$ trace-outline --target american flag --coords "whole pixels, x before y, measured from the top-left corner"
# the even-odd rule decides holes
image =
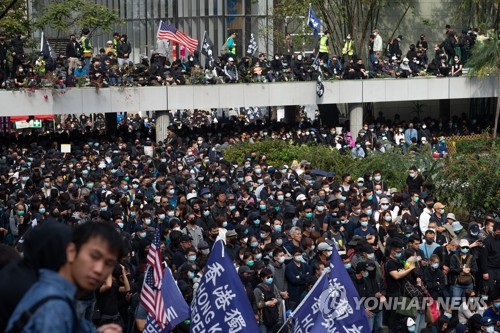
[[[154,235],[153,241],[150,247],[147,257],[148,268],[147,269],[141,293],[141,302],[147,311],[156,321],[162,329],[166,326],[168,322],[164,306],[163,298],[161,292],[161,287],[163,275],[162,263],[160,249],[160,232],[159,228],[156,228]]]
[[[161,21],[159,27],[157,35],[157,40],[171,40],[183,45],[193,54],[198,45],[198,40],[190,37],[186,34],[174,27],[173,25],[167,24]]]

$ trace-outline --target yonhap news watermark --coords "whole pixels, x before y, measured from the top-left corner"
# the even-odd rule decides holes
[[[465,303],[469,309],[477,309],[481,308],[486,309],[488,305],[486,300],[481,298],[475,297],[466,298],[464,297],[439,297],[435,299],[429,296],[423,297],[409,297],[403,296],[393,297],[387,296],[389,297],[354,297],[353,299],[356,309],[363,309],[371,311],[394,310],[422,310],[434,303],[437,303],[439,309],[444,309],[457,310]]]

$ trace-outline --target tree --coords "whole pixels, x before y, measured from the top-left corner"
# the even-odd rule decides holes
[[[93,32],[98,29],[108,32],[111,32],[114,26],[122,23],[118,12],[103,5],[97,4],[89,0],[56,0],[41,4],[35,16],[35,27],[43,30],[49,28],[57,31],[57,38],[63,34],[67,35],[69,32],[78,33],[85,27],[89,28]]]
[[[26,1],[0,1],[0,14],[5,12],[5,16],[0,19],[0,35],[6,36],[8,38],[15,37],[16,32],[20,32],[24,36],[29,36],[29,26],[28,15],[26,5]],[[9,9],[8,6],[12,6]]]
[[[469,67],[469,74],[473,76],[497,75],[498,85],[498,92],[496,112],[493,133],[493,138],[496,138],[500,113],[500,39],[497,31],[492,30],[488,35],[488,39],[476,42],[476,43],[472,49],[466,66]]]
[[[464,26],[473,27],[487,26],[492,28],[498,30],[500,26],[500,2],[497,0],[460,0],[452,7],[454,10],[454,15],[457,21],[464,23]]]
[[[352,34],[355,45],[356,54],[359,56],[364,56],[366,52],[366,42],[367,38],[373,29],[377,28],[379,12],[383,7],[389,5],[390,0],[313,0],[307,1],[301,0],[297,1],[281,0],[277,0],[275,6],[273,13],[274,20],[284,22],[286,17],[306,16],[307,21],[308,8],[310,3],[318,16],[323,23],[323,30],[330,30],[333,43],[331,49],[337,54],[341,54],[344,39],[348,33]],[[403,1],[391,2],[390,6],[399,6],[403,9],[401,20],[396,24],[398,25],[411,7],[412,1],[404,0]]]

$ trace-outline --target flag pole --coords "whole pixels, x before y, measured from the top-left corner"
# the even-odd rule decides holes
[[[277,332],[278,333],[280,333],[285,326],[289,324],[288,323],[292,317],[289,317],[285,322],[280,328]]]
[[[41,53],[43,50],[44,33],[44,32],[43,30],[41,33],[40,51]]]
[[[205,29],[204,33],[203,38],[201,42],[200,44],[199,42],[199,55],[200,59],[198,59],[200,63],[200,67],[204,68],[204,66],[201,66],[201,59],[203,44],[205,41],[207,31]],[[206,54],[205,57],[206,58],[207,58]]]
[[[160,49],[159,48],[158,39],[158,34],[160,30],[162,22],[162,20],[160,20],[157,32],[156,39],[156,50]]]

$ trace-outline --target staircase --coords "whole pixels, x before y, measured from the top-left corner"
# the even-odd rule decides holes
[[[49,44],[50,42],[50,47],[53,49],[57,56],[59,56],[59,54],[63,54],[65,55],[66,50],[66,46],[69,40],[68,39],[60,38],[48,38]]]

